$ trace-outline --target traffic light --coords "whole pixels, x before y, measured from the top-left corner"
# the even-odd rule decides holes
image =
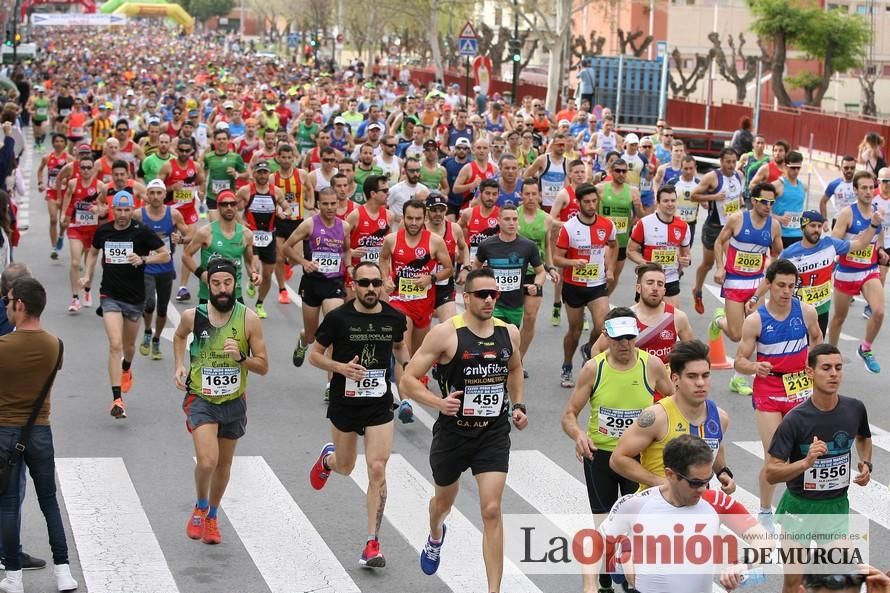
[[[513,38],[508,41],[508,48],[511,56],[512,61],[517,63],[521,61],[521,53],[522,43],[520,39]]]
[[[317,40],[313,37],[314,38],[310,38],[309,42],[310,46],[315,47],[317,44]]]

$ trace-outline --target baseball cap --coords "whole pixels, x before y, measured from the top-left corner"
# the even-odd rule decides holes
[[[591,121],[597,121],[597,117],[596,115],[591,113],[588,117],[588,120]]]
[[[605,330],[608,336],[614,338],[618,338],[624,336],[638,336],[639,332],[636,319],[632,317],[618,317],[604,321]]]
[[[336,126],[336,124],[341,124],[346,125],[346,121],[342,116],[338,116],[336,117],[335,117],[333,122]]]
[[[384,128],[384,126],[379,123],[375,122],[376,123],[372,123],[368,126],[368,130],[375,129],[381,130],[381,132]]]
[[[225,103],[224,101],[223,108],[226,109],[234,109],[234,103],[231,101],[226,101]]]
[[[147,190],[154,189],[161,189],[166,191],[166,187],[164,182],[160,179],[154,179],[148,183],[146,187]]]
[[[121,207],[132,208],[134,204],[133,203],[133,196],[127,191],[120,191],[114,194],[112,205],[114,207]]]
[[[224,202],[237,202],[238,200],[237,195],[232,191],[227,189],[222,191],[217,194],[217,204]]]
[[[432,139],[427,139],[429,140],[424,141],[423,146],[425,148],[437,148],[438,146],[437,142],[436,141]]]
[[[565,119],[562,119],[558,121],[558,126],[562,126],[564,125],[568,126],[572,124],[571,123],[569,120]]]
[[[445,103],[443,106],[443,111],[452,111],[453,109],[452,105],[448,103]]]
[[[150,117],[148,121],[149,124],[151,125],[155,125],[160,124],[160,119],[157,117]]]
[[[43,86],[37,86],[35,90],[37,91],[35,92],[41,93],[45,92],[45,90]]]
[[[625,143],[628,144],[639,144],[639,140],[638,136],[634,133],[629,133],[625,138]]]
[[[822,216],[820,212],[814,210],[810,210],[802,213],[800,221],[800,224],[802,228],[807,226],[809,223],[814,222],[824,223],[825,221],[824,217]]]
[[[128,89],[126,92],[126,96],[135,96],[135,91],[132,89]]]
[[[426,203],[427,208],[432,208],[436,206],[447,206],[448,203],[446,197],[442,193],[437,191],[434,191],[429,194],[427,198]]]
[[[455,147],[467,147],[467,148],[471,147],[471,143],[470,142],[467,138],[463,137],[457,139],[455,143]]]
[[[268,162],[266,161],[259,161],[254,167],[255,172],[256,171],[263,171],[270,172],[270,168]]]
[[[89,144],[82,143],[77,146],[77,152],[80,153],[92,153],[92,150]]]
[[[109,105],[106,103],[101,103],[98,105],[98,109],[101,110],[106,110],[110,109]]]

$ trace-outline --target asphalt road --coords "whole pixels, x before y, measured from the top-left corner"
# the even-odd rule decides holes
[[[353,479],[334,476],[321,494],[310,488],[306,473],[330,435],[322,396],[325,380],[323,373],[307,364],[298,370],[291,365],[291,353],[302,322],[299,306],[267,302],[269,317],[263,325],[270,356],[269,375],[249,378],[249,421],[246,436],[239,442],[233,482],[221,509],[222,545],[211,547],[187,539],[182,532],[193,502],[193,449],[180,406],[183,394],[174,388],[170,330],[162,341],[163,361],[135,356],[133,389],[127,398],[129,419],[117,422],[108,415],[110,392],[106,369],[107,343],[100,320],[88,308],[73,316],[65,312],[69,301],[67,248],[58,262],[50,261],[44,200],[37,194],[33,174],[36,164],[26,157],[30,192],[24,207],[30,228],[16,254],[48,288],[49,301],[42,323],[66,341],[66,361],[53,393],[53,425],[63,512],[74,574],[86,592],[209,593],[222,590],[250,593],[309,591],[424,592],[483,591],[479,536],[481,528],[476,484],[465,475],[445,547],[440,575],[428,578],[418,568],[418,551],[425,539],[427,493],[432,483],[428,463],[431,414],[410,425],[397,424],[389,477],[390,496],[380,540],[389,566],[376,572],[360,568],[357,561],[365,540],[364,471],[360,460]],[[559,387],[562,337],[567,323],[552,328],[548,318],[554,289],[548,285],[534,343],[526,363],[530,377],[526,384],[530,421],[527,431],[513,433],[513,465],[503,505],[506,513],[584,512],[583,474],[573,452],[573,444],[560,430],[560,415],[570,391]],[[728,393],[729,370],[715,372],[711,395],[731,416],[727,454],[740,488],[739,498],[751,507],[756,501],[759,445],[749,398]],[[852,338],[839,344],[849,360],[842,393],[863,399],[873,425],[890,430],[885,378],[890,372],[890,342],[883,335],[875,342],[876,355],[885,370],[879,377],[866,374],[854,351],[864,331],[863,302],[855,303],[844,331]],[[872,518],[872,558],[886,569],[890,522],[890,438],[876,439],[874,483],[868,488],[851,487],[852,508]],[[579,576],[511,576],[505,580],[504,591],[580,592]],[[50,559],[45,529],[33,494],[28,496],[23,528],[24,550]],[[705,338],[708,319],[690,310],[691,273],[682,280],[684,309],[689,311],[696,336]],[[26,574],[27,591],[54,591],[51,569]],[[612,303],[632,303],[632,273],[626,269]],[[720,302],[707,290],[706,305],[709,315]],[[773,578],[764,590],[775,590],[779,580]],[[298,274],[289,284],[298,287]]]

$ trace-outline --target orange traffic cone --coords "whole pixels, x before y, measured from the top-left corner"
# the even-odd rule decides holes
[[[709,356],[712,369],[733,369],[733,364],[727,359],[722,333],[714,339],[710,340],[709,347]]]

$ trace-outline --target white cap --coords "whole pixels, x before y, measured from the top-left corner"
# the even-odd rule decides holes
[[[234,109],[234,103],[231,101],[225,101],[223,105],[223,108],[226,109]]]
[[[164,182],[160,179],[154,179],[147,184],[146,189],[148,190],[157,188],[166,191],[166,186]]]
[[[264,83],[260,85],[260,90],[268,90],[269,86],[265,83]]]
[[[379,130],[384,130],[384,126],[382,125],[378,122],[374,122],[367,126],[368,131],[369,130],[373,128],[375,128]]]
[[[477,85],[473,87],[473,91],[478,93],[479,92],[482,90],[480,86]]]
[[[588,117],[588,121],[595,121],[597,120],[597,116],[595,114],[591,113]]]
[[[558,126],[562,126],[564,125],[568,126],[572,124],[571,123],[569,120],[565,119],[562,119],[558,121]]]
[[[629,133],[625,138],[625,143],[628,144],[639,144],[639,140],[638,136],[634,133]]]
[[[336,124],[341,124],[346,125],[346,121],[342,116],[338,116],[334,118],[333,122],[336,126]]]
[[[126,96],[135,96],[135,93],[133,89],[128,89],[126,92]]]
[[[222,121],[217,123],[214,127],[215,130],[229,130],[229,124],[226,122]]]
[[[638,336],[639,332],[636,319],[632,317],[619,317],[607,320],[604,323],[608,337],[617,338],[623,336]]]
[[[471,147],[471,143],[470,143],[469,139],[468,139],[464,137],[461,137],[456,140],[455,145],[456,146],[460,146]]]

